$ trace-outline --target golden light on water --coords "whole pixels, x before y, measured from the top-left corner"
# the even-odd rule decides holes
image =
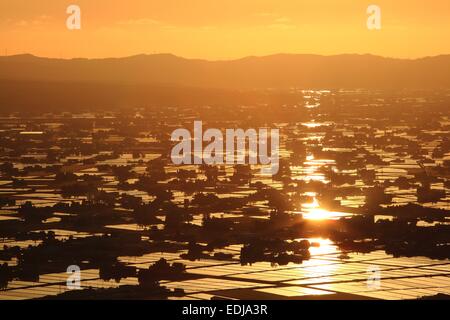
[[[319,255],[327,254],[338,253],[339,251],[336,245],[329,239],[318,237],[314,238],[308,238],[308,239],[312,245],[309,250],[312,256]],[[313,245],[316,244],[318,245]]]
[[[302,206],[305,211],[303,215],[304,218],[310,220],[319,220],[328,219],[332,218],[332,213],[324,209],[320,208],[320,206],[316,198],[314,197],[312,203],[307,203],[302,205]]]
[[[307,194],[313,197],[313,202],[309,203],[302,204],[303,218],[309,220],[319,220],[334,219],[338,219],[342,217],[348,216],[349,214],[341,212],[331,211],[321,208],[319,203],[315,196],[315,193],[309,193]]]
[[[304,218],[310,220],[321,220],[333,218],[333,215],[328,211],[323,209],[317,208],[313,208],[315,209],[312,209],[308,212],[304,214]]]

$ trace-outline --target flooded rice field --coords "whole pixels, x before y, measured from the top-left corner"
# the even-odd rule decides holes
[[[230,299],[413,299],[450,292],[450,93],[431,94],[416,92],[395,95],[376,91],[299,91],[297,103],[253,106],[228,106],[226,111],[203,106],[194,109],[181,106],[90,113],[32,114],[7,114],[0,119],[0,299],[79,298],[88,295],[100,298],[189,299],[225,298]],[[174,128],[192,128],[194,119],[203,119],[204,126],[215,128],[278,128],[280,132],[280,167],[275,175],[262,174],[260,165],[175,165],[169,156],[173,145],[169,135]],[[80,290],[73,290],[67,284],[69,265],[80,268]]]

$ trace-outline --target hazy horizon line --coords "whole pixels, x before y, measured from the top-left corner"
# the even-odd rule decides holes
[[[169,52],[149,53],[139,53],[131,55],[123,56],[92,57],[58,57],[42,56],[27,52],[29,53],[5,54],[0,56],[4,58],[6,57],[29,56],[42,59],[65,60],[69,61],[72,60],[96,60],[119,59],[123,59],[144,56],[156,56],[161,55],[173,56],[181,59],[190,60],[199,60],[211,62],[230,61],[237,61],[252,58],[263,58],[277,56],[313,56],[326,57],[349,56],[372,56],[386,59],[403,60],[409,60],[411,61],[444,56],[449,56],[450,53],[445,53],[434,55],[429,55],[413,58],[407,58],[386,56],[370,53],[344,53],[330,54],[308,53],[291,53],[283,52],[261,55],[248,55],[237,58],[227,58],[213,59],[203,58],[187,57]]]

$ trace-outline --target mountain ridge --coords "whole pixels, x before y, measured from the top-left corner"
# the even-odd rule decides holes
[[[154,85],[167,85],[206,88],[242,89],[269,88],[286,89],[294,87],[303,88],[378,88],[382,89],[423,88],[450,88],[450,78],[447,74],[450,69],[450,54],[412,59],[391,58],[367,54],[316,55],[312,54],[287,54],[283,53],[264,56],[250,56],[232,60],[217,60],[189,59],[166,53],[160,54],[142,54],[119,58],[81,58],[59,59],[40,57],[28,54],[0,57],[0,80],[7,81],[61,82]]]

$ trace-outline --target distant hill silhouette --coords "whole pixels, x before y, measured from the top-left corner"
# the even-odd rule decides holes
[[[181,58],[170,54],[156,54],[154,55],[143,55],[121,58],[95,59],[74,59],[68,60],[41,58],[30,55],[23,55],[0,57],[0,79],[5,80],[49,81],[54,82],[77,82],[127,84],[157,84],[209,88],[286,88],[291,87],[322,88],[450,88],[450,78],[448,74],[450,67],[450,55],[447,55],[411,60],[385,58],[371,55],[341,55],[329,56],[282,54],[260,57],[247,57],[239,60],[221,61],[211,61]]]
[[[187,59],[168,54],[156,54],[154,55],[140,55],[122,58],[90,59],[58,59],[42,58],[31,55],[21,55],[0,57],[0,106],[12,108],[21,107],[65,107],[69,105],[78,106],[133,106],[137,104],[156,103],[210,103],[220,97],[226,103],[243,99],[242,90],[267,88],[286,89],[292,88],[351,89],[359,88],[375,89],[450,89],[450,55],[444,55],[411,60],[387,58],[371,55],[354,55],[350,54],[330,56],[291,54],[281,54],[259,57],[248,57],[236,60],[222,61],[211,61],[195,59]],[[254,95],[248,102],[256,101]]]

